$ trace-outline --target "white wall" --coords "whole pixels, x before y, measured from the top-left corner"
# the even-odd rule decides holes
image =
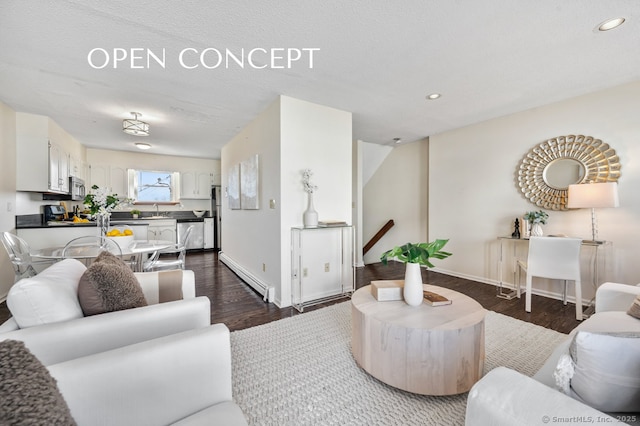
[[[371,176],[363,190],[363,244],[367,243],[389,219],[394,219],[395,226],[364,256],[364,264],[379,262],[380,254],[393,247],[409,242],[424,242],[427,238],[427,196],[429,141],[426,139],[418,142],[395,146],[390,153],[387,147],[368,146],[365,150],[374,151],[378,150],[387,155],[378,168]],[[380,158],[381,155],[369,154],[370,158]]]
[[[606,280],[630,283],[640,283],[640,265],[637,261],[637,238],[640,233],[640,197],[637,190],[640,183],[640,144],[637,139],[640,134],[640,81],[436,135],[430,137],[429,236],[451,238],[448,248],[454,255],[441,264],[441,271],[485,282],[497,282],[497,236],[512,234],[514,218],[538,208],[522,196],[516,184],[516,170],[522,158],[534,145],[557,136],[575,134],[589,135],[607,142],[619,155],[622,166],[621,177],[619,181],[620,207],[616,209],[600,209],[598,213],[600,239],[612,241],[606,268],[600,275]],[[560,233],[590,239],[590,212],[586,210],[565,211],[549,211],[550,218],[544,234]],[[558,291],[560,286],[555,287],[547,282],[538,282],[537,286],[540,291]],[[583,297],[587,300],[594,291],[586,283],[583,287]],[[592,278],[590,271],[583,269],[583,282],[589,283]]]
[[[235,164],[258,153],[260,166],[259,185],[260,210],[229,210],[226,198],[223,202],[222,249],[224,255],[244,271],[270,287],[275,287],[275,302],[280,306],[289,306],[291,302],[291,227],[302,225],[302,215],[307,206],[307,194],[303,191],[301,171],[307,167],[314,172],[312,182],[319,187],[313,199],[321,221],[329,219],[351,221],[351,168],[352,156],[351,113],[283,96],[281,96],[226,145],[222,149],[222,177],[224,193],[229,169]],[[276,209],[269,209],[269,199],[275,200]],[[261,270],[264,262],[266,271]]]
[[[352,218],[352,113],[283,96],[281,96],[281,176],[282,186],[281,238],[282,246],[282,290],[281,303],[290,304],[291,276],[291,258],[290,254],[291,236],[291,227],[302,225],[302,216],[307,206],[307,194],[303,191],[302,178],[302,170],[311,169],[313,173],[312,181],[318,188],[314,193],[314,203],[320,220],[340,220],[351,224]]]
[[[222,257],[231,260],[243,273],[266,287],[275,287],[279,291],[281,270],[280,213],[284,207],[282,203],[280,185],[280,99],[277,99],[227,144],[222,148],[221,155],[222,185]],[[258,188],[259,210],[230,210],[226,194],[229,170],[240,162],[258,154]],[[269,199],[275,200],[275,209],[269,209]],[[276,297],[280,298],[280,292],[276,291]]]
[[[16,112],[0,101],[0,232],[10,231],[15,232],[16,193],[15,190],[16,182]],[[14,280],[14,275],[12,267],[7,254],[4,248],[0,248],[0,301],[4,300]]]

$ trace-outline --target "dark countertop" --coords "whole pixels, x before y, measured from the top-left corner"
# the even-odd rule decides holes
[[[158,218],[151,218],[151,216],[155,216],[155,212],[143,212],[141,216],[137,219],[133,219],[130,213],[121,211],[116,212],[114,211],[111,216],[111,222],[115,225],[142,226],[146,226],[150,221],[166,219],[168,220],[175,219],[177,223],[186,222],[203,222],[206,216],[198,218],[190,211],[181,211],[159,212],[163,217],[162,219]],[[32,214],[30,215],[22,215],[16,216],[16,229],[37,228],[46,228],[77,227],[98,226],[94,220],[87,223],[75,223],[70,221],[60,222],[53,224],[44,222],[43,214]]]

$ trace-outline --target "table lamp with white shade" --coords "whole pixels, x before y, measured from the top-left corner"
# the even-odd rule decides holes
[[[591,208],[592,226],[592,241],[597,241],[597,224],[595,210],[597,208],[619,207],[618,189],[617,182],[603,182],[601,183],[592,183],[574,184],[568,186],[568,197],[567,208]]]

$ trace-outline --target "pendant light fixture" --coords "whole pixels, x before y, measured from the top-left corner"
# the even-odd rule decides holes
[[[138,136],[149,136],[149,124],[143,121],[138,120],[138,116],[142,116],[143,115],[135,111],[130,113],[135,117],[132,119],[123,119],[123,132],[131,135]]]

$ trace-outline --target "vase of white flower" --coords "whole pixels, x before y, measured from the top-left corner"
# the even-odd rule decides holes
[[[95,216],[99,235],[104,237],[108,231],[110,220],[111,212],[119,203],[119,201],[116,194],[107,194],[107,190],[103,188],[100,188],[96,185],[92,185],[92,193],[86,195],[84,201],[85,206],[87,207],[91,214]]]
[[[310,169],[306,169],[302,172],[303,176],[303,184],[305,192],[307,192],[308,196],[308,201],[307,208],[303,214],[303,224],[305,228],[314,228],[318,226],[318,214],[314,207],[313,198],[313,194],[317,187],[310,182],[311,177],[312,173]]]

